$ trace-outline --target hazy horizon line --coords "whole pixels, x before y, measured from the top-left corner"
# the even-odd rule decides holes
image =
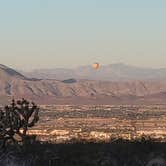
[[[93,63],[89,64],[82,64],[70,67],[68,66],[63,66],[59,67],[61,66],[55,67],[34,67],[30,69],[31,68],[27,69],[29,68],[15,67],[11,66],[13,65],[4,64],[0,64],[1,65],[3,65],[16,70],[18,71],[29,72],[37,70],[45,70],[60,69],[75,69],[83,67],[91,67]],[[145,66],[142,66],[134,64],[130,64],[122,62],[119,62],[115,63],[111,63],[105,64],[99,63],[101,68],[102,67],[117,65],[122,65],[127,66],[140,68],[145,69],[166,69],[166,65],[165,67],[153,67],[146,65],[148,66],[143,65]],[[93,62],[96,63],[98,62]]]

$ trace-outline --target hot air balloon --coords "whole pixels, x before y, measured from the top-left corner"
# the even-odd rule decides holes
[[[97,70],[99,67],[100,66],[99,63],[94,63],[92,66],[92,68]]]

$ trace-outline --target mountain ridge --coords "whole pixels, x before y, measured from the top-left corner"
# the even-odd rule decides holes
[[[145,81],[141,80],[133,81],[135,80],[124,81],[90,80],[78,79],[72,78],[64,80],[50,79],[35,79],[28,78],[19,73],[12,69],[5,66],[0,66],[0,74],[1,72],[0,80],[1,84],[0,85],[0,99],[4,101],[4,98],[21,98],[23,97],[32,100],[34,100],[42,104],[59,104],[57,103],[64,104],[83,104],[81,103],[88,104],[116,104],[147,103],[151,103],[155,104],[162,103],[162,104],[166,102],[166,81],[153,81],[147,80]]]
[[[79,79],[97,80],[110,81],[120,81],[139,80],[166,80],[166,68],[157,68],[159,69],[151,68],[143,68],[135,66],[123,64],[124,63],[116,63],[118,64],[102,65],[98,70],[94,70],[91,66],[81,66],[76,68],[70,69],[64,68],[46,69],[42,69],[34,70],[30,72],[21,72],[25,75],[29,77],[33,77],[41,79],[54,79],[63,80],[72,78]]]
[[[11,68],[8,67],[2,64],[0,64],[0,78],[1,80],[5,80],[6,78],[6,80],[11,79],[27,79],[24,75]]]

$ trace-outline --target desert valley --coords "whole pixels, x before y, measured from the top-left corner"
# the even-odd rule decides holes
[[[118,139],[120,138],[129,140],[136,139],[141,139],[142,136],[164,140],[166,137],[165,129],[166,115],[165,107],[166,97],[166,82],[164,79],[159,81],[138,80],[120,81],[108,81],[80,79],[67,79],[63,80],[34,78],[29,78],[11,68],[1,65],[0,68],[0,78],[1,82],[0,87],[0,92],[1,103],[3,100],[3,105],[13,98],[15,99],[24,98],[37,102],[41,108],[41,119],[36,127],[29,131],[29,134],[37,134],[40,139],[57,142],[70,141],[74,139],[80,139],[100,141],[107,141],[113,139]]]

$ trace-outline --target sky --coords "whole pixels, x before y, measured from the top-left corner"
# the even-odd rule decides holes
[[[37,68],[47,68],[66,67],[68,68],[85,65],[89,65],[94,62],[98,62],[102,65],[116,63],[122,63],[139,66],[157,68],[166,67],[166,0],[4,0],[0,2],[0,63],[18,69],[29,70]]]

